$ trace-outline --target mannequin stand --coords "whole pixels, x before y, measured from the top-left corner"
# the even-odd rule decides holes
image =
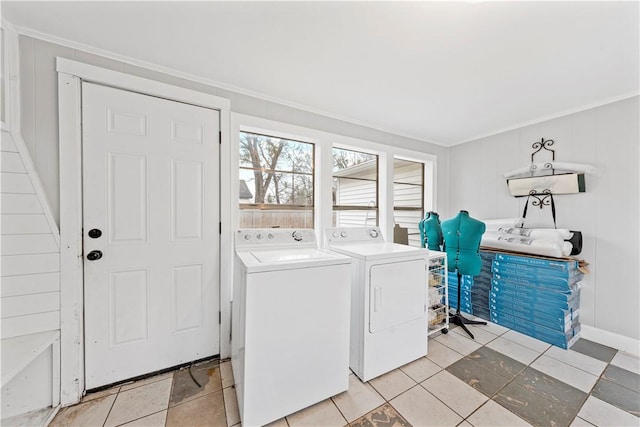
[[[450,314],[449,321],[451,323],[453,323],[459,326],[473,339],[475,339],[474,336],[464,324],[469,324],[473,325],[478,324],[483,325],[487,325],[487,321],[476,321],[467,319],[463,317],[460,310],[461,298],[461,274],[457,269],[457,278],[458,282],[457,287],[458,291],[456,313]]]

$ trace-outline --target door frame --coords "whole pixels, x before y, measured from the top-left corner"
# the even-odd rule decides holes
[[[58,78],[60,196],[60,260],[61,346],[60,369],[61,391],[60,395],[61,405],[66,406],[79,402],[85,389],[84,360],[84,327],[82,221],[82,180],[81,85],[82,81],[92,82],[130,91],[216,110],[220,112],[220,224],[231,224],[231,197],[230,128],[230,100],[220,97],[63,58],[56,57],[56,67]],[[220,285],[220,358],[230,357],[231,304],[230,287],[232,256],[230,249],[233,235],[231,228],[227,226],[220,235],[219,281]]]

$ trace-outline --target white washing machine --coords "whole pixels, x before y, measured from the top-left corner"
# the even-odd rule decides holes
[[[325,232],[326,240],[330,250],[353,257],[352,274],[350,359],[350,368],[364,382],[419,358],[427,354],[427,300],[428,250],[409,246],[385,242],[378,227],[359,228],[328,228]]]
[[[314,230],[266,229],[243,229],[236,232],[236,264],[232,311],[232,364],[241,419],[244,426],[264,425],[344,391],[348,389],[349,362],[350,258],[318,247]]]

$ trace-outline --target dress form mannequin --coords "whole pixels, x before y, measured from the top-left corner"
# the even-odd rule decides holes
[[[427,248],[430,250],[440,251],[443,243],[443,235],[439,215],[435,212],[430,211],[419,224],[419,226],[422,238],[422,247],[425,247],[425,239]]]
[[[443,221],[441,225],[443,234],[444,244],[444,249],[447,253],[448,265],[448,270],[451,272],[456,271],[458,280],[458,297],[456,313],[451,315],[451,321],[460,326],[469,334],[473,340],[473,335],[464,324],[486,324],[486,322],[478,321],[473,321],[463,318],[460,312],[461,280],[461,275],[469,275],[474,276],[480,273],[482,266],[482,260],[479,254],[479,249],[482,236],[486,229],[486,225],[482,222],[470,217],[467,211],[462,210],[454,217]]]

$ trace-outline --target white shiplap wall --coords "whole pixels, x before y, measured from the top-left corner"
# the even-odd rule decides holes
[[[22,152],[10,132],[2,131],[0,151],[0,273],[1,279],[0,292],[2,355],[2,423],[18,420],[10,417],[19,416],[27,412],[57,405],[57,384],[59,348],[58,343],[60,324],[60,250],[57,230],[52,226],[51,216],[47,217],[45,200],[32,180],[36,180],[30,158],[24,146]]]
[[[1,335],[3,339],[29,334],[59,329],[60,294],[59,265],[59,248],[56,237],[47,220],[39,197],[35,190],[21,156],[11,135],[7,132],[2,132],[0,199],[0,232],[2,236],[0,251],[2,284],[0,288],[1,314],[2,322]]]

